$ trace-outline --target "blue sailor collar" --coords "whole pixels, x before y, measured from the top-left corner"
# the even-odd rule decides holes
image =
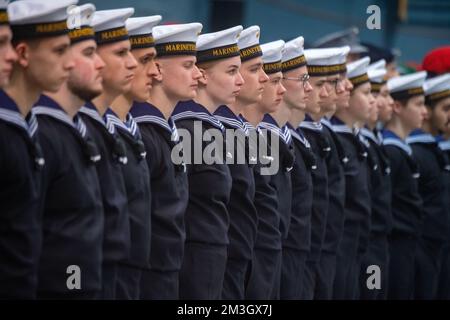
[[[265,114],[262,121],[261,122],[258,126],[259,128],[268,130],[279,136],[287,146],[292,142],[292,137],[289,129],[285,124],[281,129],[278,125],[274,118],[269,114]]]
[[[175,122],[180,120],[189,119],[196,119],[207,122],[219,130],[224,131],[225,129],[222,123],[216,118],[203,106],[191,100],[188,101],[179,102],[175,108],[174,112],[173,112],[171,117]]]
[[[111,108],[108,108],[105,113],[104,117],[106,121],[106,126],[109,132],[112,134],[114,133],[114,128],[121,130],[128,134],[132,135],[136,139],[139,135],[139,131],[136,123],[130,113],[127,114],[125,123],[123,122]]]
[[[371,146],[369,141],[367,137],[364,136],[361,132],[360,130],[358,135],[357,133],[357,136],[360,142],[363,143],[366,148],[370,148]]]
[[[442,135],[438,135],[435,137],[436,143],[439,143],[446,140],[444,138]]]
[[[380,140],[379,139],[375,134],[375,133],[366,127],[362,127],[359,132],[363,137],[372,141],[377,144],[380,144]]]
[[[159,126],[168,131],[171,136],[171,141],[178,141],[179,139],[178,131],[175,123],[171,117],[167,120],[159,109],[152,104],[147,102],[134,102],[130,112],[136,123],[151,123]]]
[[[411,144],[419,143],[428,144],[434,144],[437,142],[436,141],[435,137],[428,133],[427,133],[420,129],[415,129],[406,139],[406,143]]]
[[[375,129],[375,133],[380,144],[384,143],[383,142],[383,130],[385,129]]]
[[[333,131],[335,131],[337,133],[342,133],[355,134],[354,130],[346,125],[344,122],[337,117],[335,116],[333,116],[330,120],[333,126]]]
[[[255,130],[257,130],[257,128],[252,125],[254,124],[252,124],[241,114],[240,113],[239,117],[248,131]]]
[[[438,143],[439,147],[442,151],[450,151],[450,139],[448,140],[443,140]]]
[[[247,135],[249,134],[249,130],[248,126],[246,126],[244,122],[240,117],[235,115],[228,106],[224,105],[221,105],[214,113],[214,117],[216,117],[220,122],[229,126],[235,129],[241,130]]]
[[[333,130],[333,126],[330,120],[331,119],[326,118],[328,117],[323,117],[320,122],[325,126],[331,130]]]
[[[86,127],[84,123],[81,118],[76,115],[72,120],[67,113],[56,101],[45,95],[41,95],[38,101],[33,108],[33,112],[38,116],[41,115],[45,115],[51,117],[56,120],[66,124],[70,127],[74,129],[84,138],[86,137],[87,131]]]
[[[286,125],[286,126],[289,130],[292,137],[302,143],[306,148],[310,148],[310,145],[308,140],[304,137],[303,132],[299,129],[300,130],[295,130],[293,126],[288,122]]]
[[[100,123],[104,126],[106,127],[106,123],[104,118],[98,113],[98,111],[95,106],[92,102],[86,102],[84,106],[78,112],[86,115]]]
[[[249,133],[255,131],[258,135],[262,135],[262,134],[261,130],[259,126],[255,127],[252,123],[247,120],[244,116],[240,114],[239,116],[242,121],[243,121],[244,125],[248,131]]]
[[[304,121],[301,122],[299,126],[301,128],[307,129],[319,132],[321,132],[323,129],[322,123],[319,121],[320,122],[316,122],[309,116],[311,115],[306,114],[305,117]]]
[[[401,149],[411,156],[412,154],[412,150],[410,146],[393,132],[387,129],[383,129],[383,145],[392,145],[397,147]]]
[[[0,90],[0,119],[4,121],[19,127],[27,132],[31,139],[34,137],[36,133],[38,128],[38,124],[32,110],[25,119],[20,112],[19,108],[15,102],[4,90]]]

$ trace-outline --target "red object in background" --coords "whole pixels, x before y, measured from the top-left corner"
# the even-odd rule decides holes
[[[441,47],[434,49],[425,55],[422,65],[422,69],[431,73],[436,74],[441,74],[445,73],[450,72],[450,46],[444,46],[446,47]]]
[[[167,21],[161,24],[164,25],[169,25],[180,24],[180,22],[174,21]]]

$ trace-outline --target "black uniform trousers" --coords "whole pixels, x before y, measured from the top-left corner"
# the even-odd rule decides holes
[[[390,258],[389,269],[389,277],[388,300],[403,300],[412,299],[414,296],[415,259],[418,240],[416,236],[411,235],[394,231],[390,236],[389,241]]]
[[[187,242],[185,246],[185,250],[183,262],[180,274],[180,299],[193,300],[219,300],[222,296],[222,290],[227,257],[227,245],[211,245],[204,243]]]
[[[227,300],[245,300],[245,294],[249,276],[252,265],[252,260],[240,259],[229,257],[227,260],[226,270],[224,276],[223,288],[222,293],[222,299]]]
[[[429,300],[436,299],[439,281],[439,274],[442,263],[443,242],[440,240],[435,240],[423,237],[421,237],[418,242],[416,251],[415,282],[415,293],[414,298],[420,300]]]
[[[281,250],[274,250],[255,248],[254,253],[254,257],[252,261],[252,267],[246,293],[246,298],[252,300],[268,300],[270,299],[274,300],[279,299],[279,290],[281,274],[282,252]]]
[[[308,252],[306,251],[298,250],[287,247],[283,247],[282,254],[281,284],[280,287],[280,300],[298,300],[302,299],[302,291],[304,278],[305,268],[306,261]]]
[[[439,276],[438,290],[436,299],[441,299],[450,300],[450,243],[446,243],[443,248],[441,252],[441,265],[440,269]]]
[[[336,266],[336,272],[333,290],[333,298],[341,300],[344,299],[356,299],[355,286],[355,278],[359,280],[359,271],[355,273],[355,263],[359,263],[357,261],[359,238],[359,227],[357,222],[352,222],[346,221],[344,229],[343,237],[341,241],[337,257]]]

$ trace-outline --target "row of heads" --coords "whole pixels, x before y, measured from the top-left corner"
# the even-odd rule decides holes
[[[76,5],[78,0],[43,1],[37,0],[19,0],[8,4],[7,0],[0,0],[0,24],[10,24],[15,40],[64,35],[68,34],[72,43],[93,39],[100,45],[129,40],[133,49],[155,47],[158,57],[185,55],[195,55],[199,64],[239,56],[242,62],[262,56],[264,71],[268,74],[288,71],[305,66],[312,77],[345,74],[355,87],[368,82],[372,84],[372,91],[377,92],[386,83],[391,96],[397,100],[407,99],[417,95],[426,95],[428,100],[439,100],[450,96],[450,74],[445,74],[426,81],[427,73],[423,71],[386,80],[386,60],[371,62],[368,56],[347,64],[347,56],[350,52],[350,46],[327,48],[304,49],[304,38],[300,36],[287,42],[280,40],[260,44],[260,27],[252,26],[244,29],[241,25],[212,33],[201,34],[203,26],[199,22],[183,24],[158,25],[163,18],[159,15],[133,18],[134,8],[126,8],[96,11],[94,4]]]

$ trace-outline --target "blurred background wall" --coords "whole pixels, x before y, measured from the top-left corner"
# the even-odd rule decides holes
[[[163,15],[163,23],[184,23],[196,21],[203,23],[204,27],[203,32],[212,32],[239,24],[246,26],[256,24],[261,27],[261,41],[266,42],[279,39],[288,40],[302,34],[307,44],[312,43],[320,37],[332,32],[342,30],[352,26],[357,26],[360,31],[360,40],[380,46],[398,48],[402,55],[397,59],[404,63],[420,63],[425,53],[436,46],[450,45],[450,0],[303,0],[93,0],[89,1],[81,0],[80,3],[92,2],[100,9],[104,9],[131,6],[136,9],[136,16],[159,14]],[[369,30],[366,26],[366,21],[369,16],[366,12],[367,7],[373,4],[378,5],[381,10],[381,30]]]

